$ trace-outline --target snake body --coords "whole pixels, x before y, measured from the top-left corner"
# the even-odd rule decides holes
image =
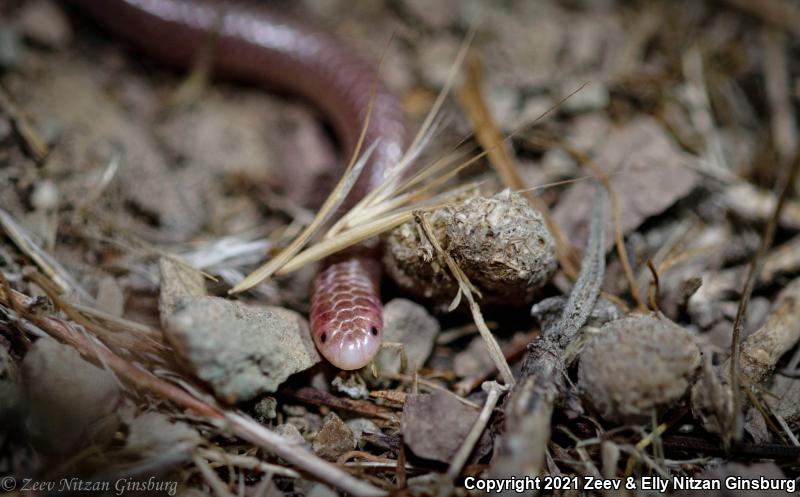
[[[201,50],[213,40],[213,67],[216,74],[293,92],[309,100],[321,110],[334,129],[344,157],[353,151],[366,118],[376,76],[375,66],[366,62],[332,35],[308,23],[263,3],[221,0],[68,0],[113,34],[125,40],[153,59],[178,67],[191,68]],[[312,287],[310,320],[313,339],[321,354],[336,367],[349,370],[365,366],[379,350],[383,332],[382,311],[379,290],[380,264],[376,252],[356,248],[324,261]],[[376,144],[369,161],[344,202],[343,207],[351,206],[383,180],[402,155],[408,136],[402,109],[399,103],[383,85],[378,83],[364,144]]]

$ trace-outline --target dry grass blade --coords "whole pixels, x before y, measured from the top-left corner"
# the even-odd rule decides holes
[[[346,227],[356,226],[360,219],[374,217],[375,213],[380,213],[379,206],[384,205],[393,197],[414,185],[417,177],[421,175],[436,173],[442,164],[446,165],[447,156],[426,167],[411,179],[401,183],[400,179],[411,166],[435,131],[437,127],[436,123],[441,109],[455,82],[456,77],[476,32],[474,25],[462,42],[453,64],[451,66],[445,83],[406,152],[388,177],[377,187],[368,193],[330,229],[330,235],[334,235]]]
[[[0,208],[0,226],[19,249],[35,263],[58,287],[62,293],[75,292],[88,301],[94,300],[61,265],[48,253],[34,242],[32,237],[19,225],[9,213]]]
[[[371,152],[378,143],[373,144],[366,154],[359,160],[355,160],[363,142],[369,121],[369,117],[367,117],[354,154],[354,159],[347,167],[342,177],[313,220],[289,245],[274,258],[254,271],[241,282],[232,288],[228,293],[233,294],[242,292],[254,287],[270,277],[300,251],[303,247],[329,219],[335,212],[337,208],[344,200],[367,161]],[[372,106],[371,100],[370,111]]]
[[[427,239],[438,253],[443,257],[459,286],[459,293],[453,303],[458,302],[458,295],[462,295],[467,299],[473,318],[478,329],[487,346],[488,351],[505,385],[513,387],[515,383],[514,377],[499,345],[485,323],[478,305],[473,296],[476,290],[467,277],[448,253],[442,247],[436,238],[433,229],[422,212],[415,212],[414,218],[425,234]]]

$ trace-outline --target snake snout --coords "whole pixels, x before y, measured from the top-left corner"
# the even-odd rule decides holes
[[[369,364],[380,349],[382,331],[378,323],[368,323],[348,329],[341,329],[334,333],[322,333],[319,337],[317,345],[323,356],[336,367],[345,370],[352,370],[359,369]]]

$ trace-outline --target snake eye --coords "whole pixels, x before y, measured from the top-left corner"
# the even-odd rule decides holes
[[[371,333],[373,336],[377,336],[378,334],[378,329],[374,326],[372,326],[371,329]]]
[[[327,339],[327,333],[322,333],[320,337],[320,339],[321,343],[325,343]]]

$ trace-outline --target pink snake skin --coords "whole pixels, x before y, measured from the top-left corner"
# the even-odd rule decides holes
[[[183,68],[191,67],[200,49],[213,37],[215,44],[214,70],[222,75],[291,91],[306,98],[319,107],[333,126],[344,157],[349,157],[354,149],[367,114],[377,65],[365,62],[332,35],[283,12],[274,10],[264,2],[193,0],[68,0],[114,35],[124,39],[152,58]],[[347,370],[358,369],[368,364],[380,348],[383,333],[382,312],[379,289],[380,267],[378,252],[357,248],[336,255],[323,262],[312,288],[310,319],[313,339],[321,354],[336,367]],[[368,163],[342,206],[351,206],[383,180],[402,155],[408,136],[403,112],[399,103],[384,86],[378,84],[369,126],[365,138],[366,146],[378,142]]]

